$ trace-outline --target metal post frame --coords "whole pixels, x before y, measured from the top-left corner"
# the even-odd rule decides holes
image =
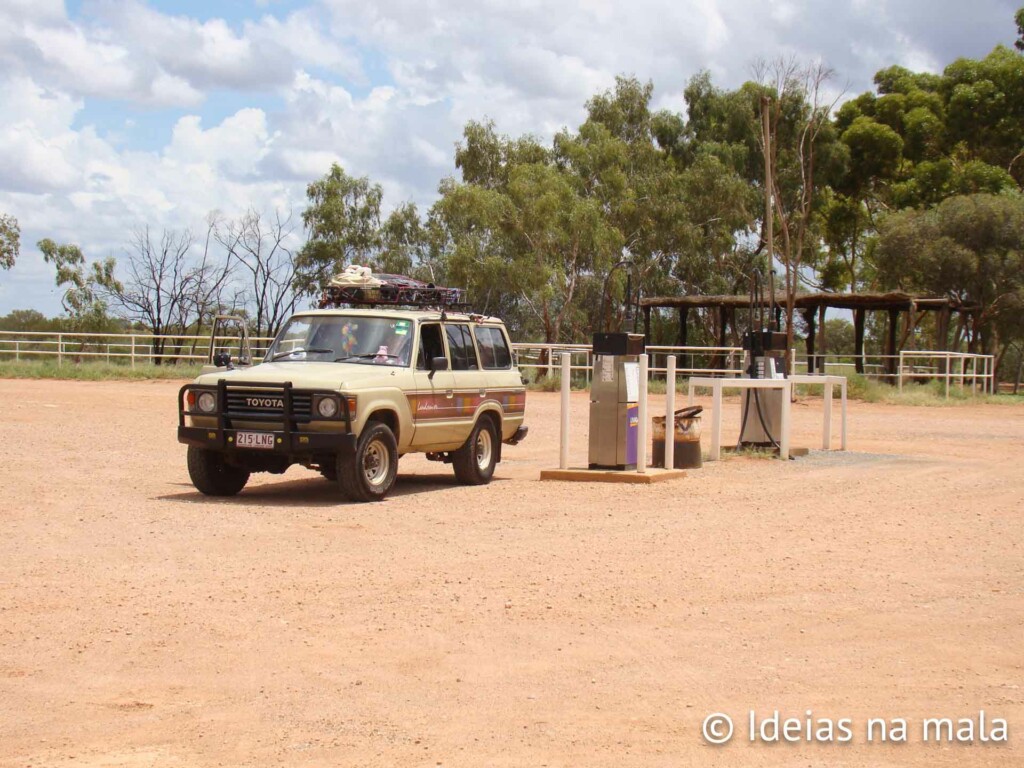
[[[571,376],[571,352],[563,352],[561,356],[561,401],[560,424],[560,452],[559,469],[568,469],[569,459],[569,431]]]
[[[675,401],[676,369],[677,357],[670,354],[667,358],[666,389],[666,413],[665,432],[664,465],[666,469],[674,469],[674,421]]]
[[[644,354],[639,356],[639,384],[638,417],[636,464],[637,472],[641,474],[647,474],[648,405],[648,355]]]

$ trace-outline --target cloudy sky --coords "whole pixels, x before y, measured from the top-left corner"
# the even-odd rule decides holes
[[[551,135],[563,126],[578,126],[588,97],[611,86],[617,73],[654,81],[657,105],[683,111],[682,89],[693,74],[708,68],[719,85],[733,88],[749,77],[752,60],[786,54],[826,60],[838,73],[836,84],[854,95],[869,88],[874,71],[896,62],[916,70],[939,71],[958,56],[983,56],[997,43],[1011,44],[1015,37],[1013,14],[1020,0],[756,0],[318,0],[0,0],[0,211],[16,216],[22,227],[22,256],[13,271],[0,273],[0,315],[22,307],[58,314],[60,297],[34,243],[43,237],[80,244],[90,259],[120,254],[131,229],[141,224],[201,229],[212,210],[234,217],[248,207],[302,211],[305,184],[326,172],[332,161],[383,184],[387,208],[408,200],[429,206],[440,178],[453,173],[453,148],[467,119],[493,118],[503,133]]]

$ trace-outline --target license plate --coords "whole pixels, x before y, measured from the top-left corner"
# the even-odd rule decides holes
[[[240,448],[271,449],[274,447],[274,436],[272,433],[260,432],[236,432],[236,446]]]

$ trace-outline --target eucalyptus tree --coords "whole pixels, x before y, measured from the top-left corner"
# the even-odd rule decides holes
[[[605,272],[621,248],[618,233],[609,225],[597,200],[584,194],[577,177],[551,161],[551,154],[531,137],[512,139],[497,134],[492,123],[469,123],[455,155],[463,180],[447,179],[440,184],[440,198],[431,209],[429,229],[439,236],[446,279],[469,288],[475,304],[484,311],[500,311],[518,333],[529,334],[533,329],[548,342],[564,341],[567,323],[574,324],[580,308],[576,300],[581,286],[596,274]]]
[[[970,195],[949,197],[931,210],[909,209],[892,214],[881,223],[876,258],[880,284],[884,287],[925,294],[950,296],[965,302],[977,302],[982,308],[977,327],[972,339],[1002,357],[1008,344],[1024,339],[1024,197],[1018,194],[995,195],[981,193]]]
[[[295,257],[295,290],[301,294],[313,295],[319,291],[330,277],[351,264],[369,264],[380,248],[381,207],[383,196],[382,187],[365,177],[356,178],[348,175],[336,162],[325,175],[307,186],[307,197],[309,204],[302,216],[308,238]]]
[[[19,253],[20,245],[20,229],[17,221],[14,217],[0,213],[0,269],[8,270],[13,267]]]

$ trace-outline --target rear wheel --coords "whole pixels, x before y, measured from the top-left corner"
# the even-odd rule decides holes
[[[392,488],[397,477],[398,453],[397,442],[391,429],[385,424],[378,422],[368,422],[360,435],[354,455],[337,457],[337,475],[340,488],[346,497],[352,501],[359,502],[381,501]]]
[[[190,477],[194,486],[205,495],[216,496],[234,496],[242,490],[250,477],[250,471],[228,464],[222,454],[189,445],[187,455],[187,464]]]
[[[480,485],[489,483],[495,470],[499,443],[496,429],[492,420],[485,416],[478,420],[465,444],[451,454],[452,462],[456,477],[459,482],[468,485]]]

